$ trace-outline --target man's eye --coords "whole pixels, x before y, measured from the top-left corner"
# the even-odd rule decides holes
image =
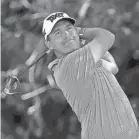
[[[72,26],[68,26],[67,30],[68,28],[68,30],[72,29]]]
[[[58,32],[55,32],[55,35],[60,35],[60,31],[56,31]]]

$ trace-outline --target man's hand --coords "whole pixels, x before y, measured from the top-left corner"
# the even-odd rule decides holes
[[[84,39],[84,35],[86,28],[84,28],[76,27],[78,33],[81,39]]]
[[[77,31],[78,32],[81,44],[81,48],[82,47],[88,43],[87,40],[83,39],[84,37],[83,36],[85,29],[85,28],[76,27]]]

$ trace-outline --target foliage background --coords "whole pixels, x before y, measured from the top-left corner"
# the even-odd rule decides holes
[[[100,27],[111,30],[116,36],[116,40],[114,46],[110,51],[114,57],[120,70],[116,77],[130,100],[135,113],[139,121],[139,84],[138,86],[139,78],[139,0],[62,0],[1,0],[1,51],[1,78],[2,88],[4,85],[6,76],[8,71],[16,67],[20,67],[30,56],[35,50],[39,53],[48,50],[45,46],[41,30],[43,19],[50,13],[58,11],[62,11],[77,19],[77,25],[85,27]],[[52,139],[80,139],[80,125],[75,114],[73,112],[60,91],[56,89],[51,88],[44,93],[34,98],[23,101],[20,95],[3,97],[1,103],[2,103],[1,108],[2,115],[1,119],[2,139],[41,139],[45,138]],[[47,69],[47,65],[54,55],[50,55],[49,57],[45,57],[35,66],[35,75],[33,83],[31,81],[28,77],[30,73],[25,73],[20,80],[21,80],[21,90],[19,91],[26,93],[48,84],[47,76],[50,75],[50,71]],[[31,106],[36,104],[38,107],[30,114],[28,113]],[[89,5],[87,9],[82,8],[85,2]]]

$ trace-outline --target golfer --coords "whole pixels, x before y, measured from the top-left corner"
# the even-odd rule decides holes
[[[43,26],[43,31],[45,39],[46,44],[50,50],[54,52],[57,58],[57,59],[50,63],[48,67],[54,72],[54,78],[57,85],[60,88],[71,107],[76,114],[81,125],[81,135],[82,139],[139,139],[139,133],[138,124],[131,106],[127,97],[120,86],[116,79],[114,75],[119,71],[114,60],[110,53],[108,51],[112,46],[114,42],[115,38],[114,34],[107,30],[100,28],[83,28],[75,27],[75,19],[71,18],[66,13],[60,12],[56,13],[51,13],[48,17],[44,19]],[[86,44],[85,42],[81,40],[86,40]]]

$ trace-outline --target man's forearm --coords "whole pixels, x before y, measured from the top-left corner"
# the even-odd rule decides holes
[[[87,29],[83,28],[81,29],[77,28],[77,29],[79,32],[80,38],[84,40],[86,40],[89,42],[86,45],[86,47],[89,47],[94,58],[95,63],[97,63],[105,54],[113,45],[115,38],[114,34],[107,30],[100,28],[85,28]]]
[[[86,40],[89,42],[90,42],[95,39],[103,45],[104,47],[109,45],[110,47],[112,46],[114,41],[113,42],[114,38],[113,40],[113,34],[107,30],[99,28],[77,28],[79,32],[79,34],[81,38],[81,39]],[[107,51],[106,54],[105,52],[103,57],[102,55],[102,60],[101,58],[103,65],[103,67],[114,74],[114,75],[118,72],[118,68],[114,59],[111,54]],[[110,41],[111,40],[113,41]]]
[[[109,62],[116,64],[115,60],[109,51],[108,50],[102,58],[103,59],[104,59]]]
[[[83,28],[77,27],[77,29],[81,38],[81,39],[86,40],[89,42],[93,40],[95,38],[100,36],[104,34],[109,36],[110,34],[113,35],[112,33],[107,30],[100,28]],[[106,35],[105,37],[107,37]]]
[[[111,72],[111,73],[115,75],[116,74],[117,74],[119,70],[116,64],[113,63],[105,60],[103,59],[101,59],[103,67],[107,70]]]

